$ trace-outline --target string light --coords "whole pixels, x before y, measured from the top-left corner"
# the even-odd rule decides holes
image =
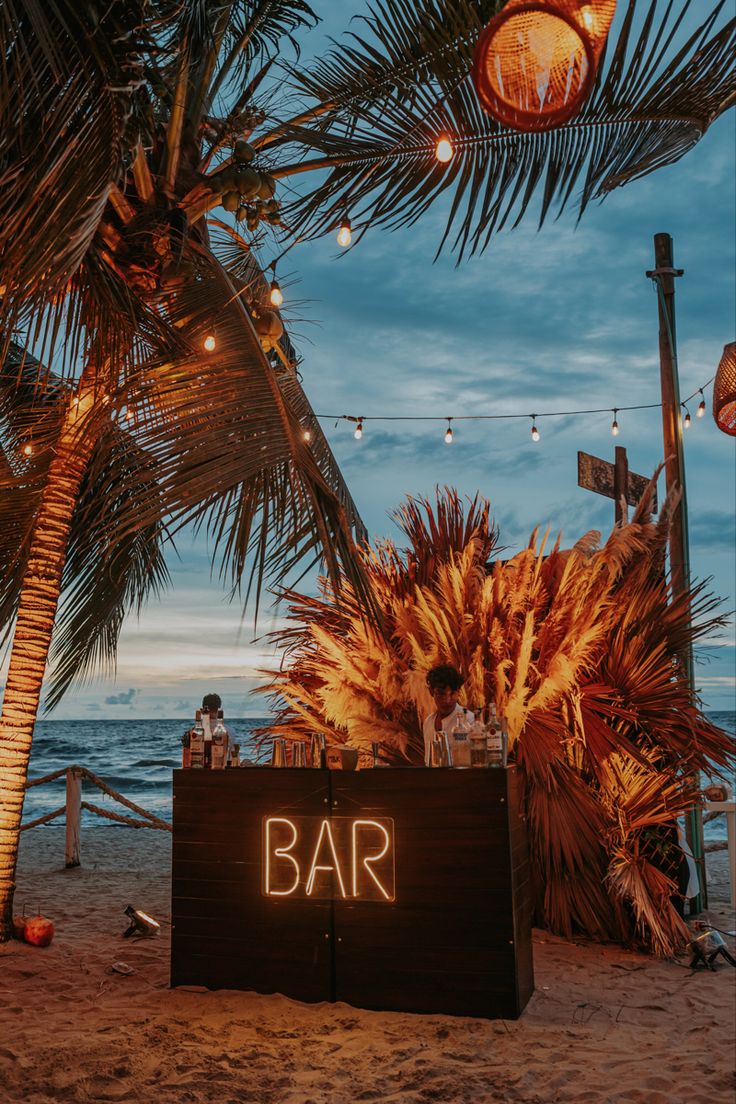
[[[445,135],[441,135],[436,144],[435,154],[437,161],[443,164],[448,163],[452,158],[454,154],[454,148],[449,138]]]
[[[692,421],[691,416],[687,408],[684,403],[682,405],[685,411],[683,422],[684,429],[689,429]]]
[[[531,437],[534,442],[539,441],[540,437],[539,431],[536,425],[536,414],[531,415],[532,421]]]
[[[451,417],[447,419],[448,423],[447,428],[444,437],[444,442],[449,445],[453,443],[453,432],[451,424],[452,420]]]
[[[126,421],[132,421],[134,417],[134,414],[132,409],[128,408],[126,411],[125,416]]]
[[[28,457],[32,456],[34,451],[32,444],[28,443],[23,446],[23,454]]]
[[[277,308],[281,306],[284,298],[280,286],[274,276],[274,278],[270,285],[270,296],[269,296],[271,304]]]
[[[702,388],[698,390],[701,396],[701,400],[698,406],[696,414],[698,418],[702,418],[706,412],[706,405],[704,397]]]
[[[363,419],[359,417],[354,433],[354,437],[357,441],[361,439],[363,435]]]
[[[312,433],[309,427],[305,427],[303,430],[302,435],[303,440],[308,443],[312,440]]]
[[[340,246],[344,248],[350,246],[352,239],[351,223],[347,217],[344,217],[341,222],[337,235],[337,241]]]
[[[620,431],[618,422],[617,417],[618,409],[614,408],[613,412],[614,416],[611,427],[611,432],[613,436],[618,436]]]
[[[212,331],[205,336],[203,343],[203,347],[206,352],[213,352],[216,348],[217,343],[215,335]]]

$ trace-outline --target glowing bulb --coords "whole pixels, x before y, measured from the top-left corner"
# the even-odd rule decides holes
[[[533,422],[531,433],[531,437],[534,442],[538,442],[540,438],[540,434],[537,427],[534,421]]]
[[[33,446],[30,444],[26,444],[23,448],[23,454],[26,456],[31,456],[33,453]]]
[[[701,418],[705,415],[706,409],[706,405],[702,390],[700,392],[701,396],[701,400],[698,406],[697,411],[697,417]]]
[[[270,301],[272,305],[278,308],[283,304],[283,294],[277,281],[275,279],[271,282],[270,289]]]
[[[349,218],[343,218],[337,234],[337,242],[342,247],[348,247],[351,243],[352,239],[351,224]]]
[[[441,136],[436,145],[435,154],[437,161],[444,164],[449,162],[452,158],[454,154],[454,149],[450,140],[445,136]]]
[[[593,10],[590,6],[585,6],[580,11],[580,15],[585,26],[588,31],[593,31],[595,26],[595,15]]]
[[[203,348],[208,352],[213,352],[216,347],[216,339],[213,333],[209,333],[204,339],[203,344]]]
[[[616,415],[617,415],[617,410],[614,410],[614,418],[611,427],[611,432],[613,436],[618,436],[620,431],[619,426]]]
[[[134,417],[134,414],[131,408],[126,410],[125,419],[128,421],[132,421]]]
[[[359,419],[356,428],[354,432],[354,438],[359,441],[363,435],[363,424],[362,419]]]
[[[312,434],[310,428],[305,428],[302,434],[303,440],[308,443],[312,438]]]
[[[692,421],[690,413],[686,410],[685,416],[683,421],[683,425],[685,429],[689,429],[691,425],[691,421]]]
[[[445,443],[449,445],[453,442],[453,431],[449,419],[448,420],[448,426],[444,436]]]

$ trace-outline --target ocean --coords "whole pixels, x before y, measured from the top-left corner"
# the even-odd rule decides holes
[[[170,821],[172,814],[172,770],[181,765],[181,737],[188,726],[185,719],[151,720],[119,720],[39,721],[36,725],[29,772],[29,781],[70,765],[87,767],[125,797],[164,820]],[[25,797],[23,821],[30,821],[63,805],[65,800],[65,783],[63,776],[56,781],[29,789]],[[253,731],[264,724],[268,718],[228,719],[227,725],[233,739],[241,745],[241,758],[263,761],[263,754],[251,744]],[[86,780],[83,785],[83,798],[103,808],[126,815],[135,816]],[[715,723],[736,735],[736,711],[721,711],[708,714]],[[725,818],[721,816],[704,826],[706,838],[713,841],[726,838]],[[114,822],[82,810],[82,825],[116,827]],[[64,824],[61,817],[49,823],[55,825]]]

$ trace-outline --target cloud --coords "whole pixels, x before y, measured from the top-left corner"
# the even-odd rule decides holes
[[[730,510],[707,509],[703,510],[690,508],[689,527],[691,543],[713,550],[717,549],[731,551],[736,544],[736,518]]]
[[[105,705],[132,705],[134,699],[137,693],[136,689],[130,688],[129,690],[113,695],[108,696],[104,700]]]

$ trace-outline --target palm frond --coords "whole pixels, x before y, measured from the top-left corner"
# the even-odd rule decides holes
[[[143,31],[145,4],[112,2],[100,10],[64,0],[49,0],[43,3],[5,4],[0,17],[0,50],[4,60],[0,94],[0,257],[4,289],[3,314],[6,326],[25,316],[31,302],[60,291],[79,266],[101,218],[111,185],[121,177],[124,155],[132,136],[126,128],[140,74],[140,41]]]
[[[63,598],[56,621],[50,656],[51,671],[44,705],[48,712],[57,705],[73,681],[114,667],[119,634],[126,614],[140,610],[149,597],[159,595],[170,581],[162,551],[167,535],[162,521],[139,525],[138,510],[142,485],[147,486],[151,494],[156,494],[156,469],[149,459],[127,433],[111,423],[97,441],[75,512],[62,585]],[[111,541],[109,535],[117,529],[122,535]]]
[[[400,0],[385,0],[372,6],[368,37],[350,36],[308,72],[293,71],[293,80],[319,117],[315,125],[297,127],[279,140],[293,145],[294,163],[271,170],[278,176],[321,166],[327,174],[294,203],[287,220],[302,233],[322,234],[347,209],[355,225],[394,228],[415,223],[441,196],[449,199],[450,211],[439,249],[448,241],[459,257],[485,249],[493,234],[509,222],[517,223],[534,202],[541,223],[553,209],[559,214],[575,198],[579,213],[615,188],[679,159],[735,99],[736,80],[731,62],[736,36],[736,19],[724,19],[724,4],[718,1],[694,32],[684,31],[691,5],[652,0],[642,13],[641,0],[631,0],[616,24],[592,94],[575,120],[545,133],[526,134],[504,128],[481,110],[471,82],[472,54],[483,22],[494,5],[466,0],[426,0],[417,6]],[[434,147],[441,133],[451,134],[455,153],[448,167],[437,164]],[[310,148],[322,155],[311,162],[304,157]]]
[[[524,780],[538,916],[555,931],[638,942],[660,953],[671,953],[682,943],[683,929],[670,900],[676,892],[670,864],[681,852],[675,846],[663,867],[660,852],[674,830],[675,819],[694,803],[693,772],[734,763],[733,741],[701,712],[679,667],[677,655],[700,634],[719,624],[714,601],[700,586],[673,600],[659,559],[667,532],[642,509],[630,524],[617,528],[602,546],[591,537],[564,553],[557,544],[545,560],[545,541],[534,532],[529,547],[509,560],[486,564],[497,537],[484,499],[470,501],[467,520],[455,491],[437,491],[437,504],[412,499],[396,513],[412,544],[400,553],[391,542],[361,550],[367,580],[383,616],[378,626],[360,624],[358,598],[348,589],[339,608],[325,580],[319,599],[288,591],[289,627],[270,635],[283,649],[283,662],[265,686],[278,715],[260,734],[306,738],[312,730],[365,751],[378,739],[388,760],[422,761],[421,718],[433,709],[425,684],[426,671],[437,663],[453,662],[466,676],[460,702],[474,709],[493,701],[507,722],[511,755]]]

